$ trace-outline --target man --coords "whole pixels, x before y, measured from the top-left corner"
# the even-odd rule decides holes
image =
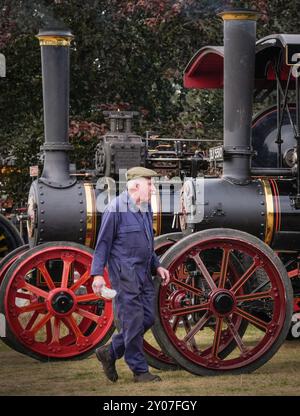
[[[159,275],[163,284],[167,284],[169,280],[169,272],[161,266],[154,250],[154,242],[152,222],[152,213],[150,204],[151,194],[156,191],[151,178],[158,175],[155,171],[141,167],[135,167],[127,170],[127,190],[114,199],[104,212],[93,259],[91,273],[94,277],[93,284],[94,293],[99,294],[104,284],[103,271],[107,262],[111,285],[117,292],[115,303],[116,314],[121,326],[120,332],[112,337],[112,344],[96,349],[96,356],[101,363],[108,379],[114,382],[118,379],[115,362],[124,355],[125,361],[133,373],[135,382],[146,382],[161,381],[160,377],[150,373],[143,349],[143,334],[154,324],[154,288],[151,273]]]

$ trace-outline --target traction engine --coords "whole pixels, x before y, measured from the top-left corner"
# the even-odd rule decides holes
[[[131,167],[140,165],[156,167],[163,177],[157,195],[153,195],[154,225],[156,235],[179,230],[178,216],[174,219],[174,213],[179,213],[180,184],[169,182],[170,173],[181,177],[186,169],[195,172],[208,162],[199,156],[197,140],[184,144],[180,147],[175,139],[168,140],[168,152],[159,148],[157,143],[165,139],[151,138],[144,139],[132,131],[133,112],[125,111],[105,112],[105,116],[109,119],[110,129],[100,140],[95,150],[95,167],[93,171],[75,172],[70,168],[69,152],[72,148],[68,138],[69,120],[69,61],[70,47],[73,36],[69,30],[46,30],[39,31],[38,38],[41,46],[45,140],[42,150],[44,155],[43,173],[31,185],[28,200],[28,244],[19,246],[2,260],[0,266],[0,311],[5,320],[5,335],[0,339],[16,350],[41,361],[82,358],[92,353],[97,346],[107,342],[115,328],[112,302],[93,295],[90,265],[103,211],[110,200],[126,187],[125,172]],[[176,368],[174,362],[158,348],[145,342],[145,351],[151,363],[159,368]],[[160,252],[178,239],[181,233],[171,234],[171,240],[164,238],[156,241],[156,249]],[[163,212],[160,200],[170,200],[172,206]],[[109,276],[105,271],[105,278],[109,287]]]

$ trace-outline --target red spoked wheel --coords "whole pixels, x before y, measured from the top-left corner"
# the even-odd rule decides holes
[[[158,369],[167,371],[171,370],[177,370],[181,368],[165,353],[164,353],[154,341],[153,339],[146,335],[147,340],[144,340],[144,350],[147,360],[148,364],[153,367]],[[180,232],[175,232],[155,237],[154,242],[154,248],[156,253],[159,257],[163,255],[172,245],[182,238],[183,234]]]
[[[236,230],[226,229],[212,229],[193,234],[184,238],[170,248],[163,256],[161,260],[163,266],[169,269],[172,278],[168,286],[161,286],[156,283],[157,297],[157,319],[153,329],[157,340],[162,348],[179,364],[188,371],[197,375],[212,375],[228,373],[242,373],[254,371],[272,357],[284,341],[290,326],[293,304],[292,288],[285,268],[280,260],[268,246],[254,236]],[[235,266],[238,258],[246,259],[247,268],[241,269]]]
[[[3,258],[1,259],[0,264],[0,287],[5,275],[7,271],[16,259],[18,259],[20,255],[27,251],[29,248],[29,244],[18,247],[12,251]],[[20,343],[15,343],[13,347],[16,350],[20,352],[24,352],[24,351]]]
[[[114,329],[113,320],[112,302],[98,297],[93,293],[90,272],[93,250],[79,244],[67,242],[54,242],[41,245],[27,251],[14,262],[7,272],[1,285],[0,308],[6,319],[6,335],[3,339],[11,348],[20,343],[23,353],[39,360],[83,358],[92,353],[96,347],[107,341]],[[108,275],[105,271],[104,277],[109,287]]]

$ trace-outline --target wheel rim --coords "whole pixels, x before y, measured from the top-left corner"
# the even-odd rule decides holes
[[[11,252],[0,261],[0,286],[1,284],[3,279],[7,271],[17,258],[22,254],[28,250],[29,246],[30,245],[24,245],[17,248]]]
[[[163,364],[169,365],[173,367],[174,365],[177,369],[177,366],[173,359],[171,358],[162,351],[155,347],[151,344],[145,340],[144,341],[143,345],[144,347],[144,351],[152,357],[156,359]]]
[[[30,250],[17,261],[8,272],[4,280],[7,280],[4,301],[5,316],[10,330],[19,341],[32,351],[42,356],[57,358],[64,358],[73,357],[95,348],[102,340],[113,325],[112,302],[100,298],[93,293],[90,272],[92,256],[84,247],[80,248],[69,246],[55,246],[51,247]],[[61,272],[54,282],[49,269],[51,263],[56,262]],[[104,276],[108,287],[109,281],[106,270]]]
[[[171,280],[168,286],[159,288],[158,305],[160,312],[160,322],[171,344],[185,359],[199,366],[212,370],[234,370],[245,366],[261,358],[277,339],[285,322],[286,299],[285,290],[279,272],[267,255],[254,245],[237,238],[218,237],[198,242],[193,242],[181,250],[173,260],[169,261],[167,266],[171,275]],[[242,252],[253,259],[251,266],[241,275],[230,280],[229,266],[231,261],[232,254],[237,255]],[[196,272],[200,273],[203,287],[193,287],[180,272],[187,261],[192,261],[196,267]],[[205,266],[205,253],[219,253],[219,265],[214,274]],[[269,314],[267,322],[251,309],[256,301],[264,304],[267,300]],[[257,269],[264,270],[268,280],[262,285],[246,290],[246,285],[255,283],[255,273]],[[190,294],[189,299],[197,298],[197,302],[185,304],[179,295],[182,290]],[[238,329],[242,320],[247,321],[250,328],[240,335]],[[198,313],[198,319],[193,323],[188,323],[188,315]],[[179,317],[184,323],[185,331],[180,331],[178,327]],[[232,344],[236,345],[234,349],[226,347]],[[177,305],[174,300],[177,291]],[[212,333],[207,334],[209,327]]]

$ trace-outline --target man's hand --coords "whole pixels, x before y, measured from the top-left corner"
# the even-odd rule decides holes
[[[164,286],[168,284],[170,280],[170,274],[168,270],[160,266],[160,267],[157,268],[157,274],[161,277],[162,281],[162,285],[164,285]]]
[[[102,294],[100,293],[103,286],[105,286],[105,282],[104,277],[100,275],[95,275],[94,278],[92,286],[94,293],[99,296]]]

